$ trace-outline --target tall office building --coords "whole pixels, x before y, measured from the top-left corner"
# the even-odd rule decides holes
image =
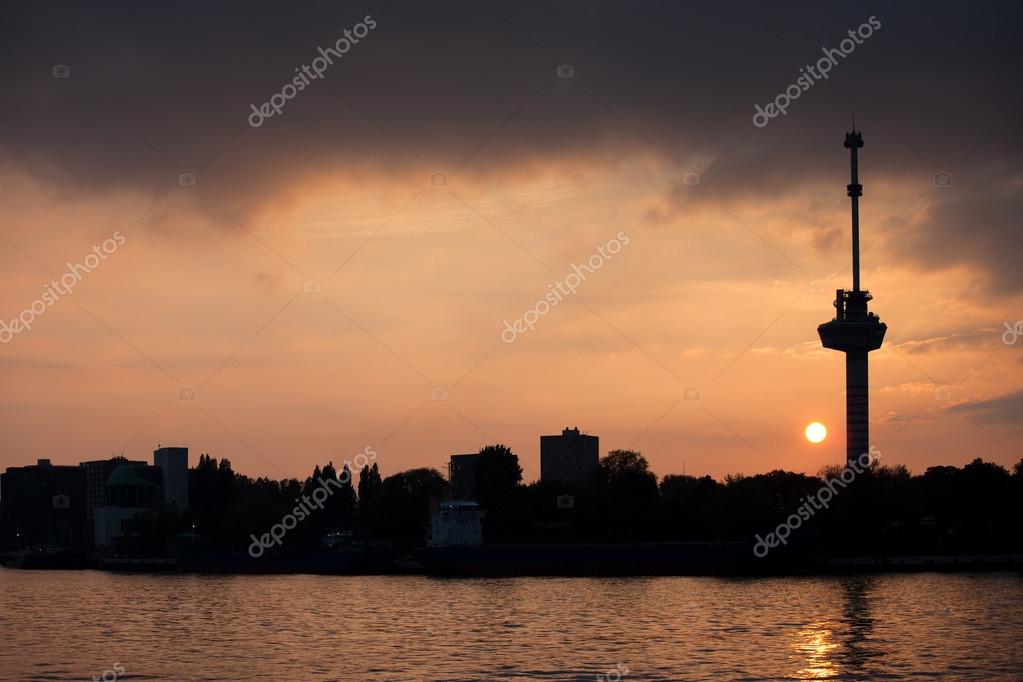
[[[540,436],[541,481],[579,482],[585,478],[599,466],[599,440],[597,436],[581,434],[578,428],[565,428],[560,435]]]
[[[161,447],[154,451],[154,464],[163,470],[163,499],[169,505],[175,508],[177,512],[181,513],[188,510],[189,489],[188,484],[188,449],[183,447]]]
[[[478,453],[460,454],[451,456],[448,467],[448,477],[451,490],[451,498],[457,500],[474,500],[476,495],[475,464],[479,457]]]

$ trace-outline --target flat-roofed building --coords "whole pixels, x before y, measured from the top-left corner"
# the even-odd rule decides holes
[[[479,456],[478,452],[470,454],[457,454],[451,456],[448,467],[448,477],[451,488],[451,498],[457,500],[476,500],[476,486],[475,467]]]
[[[576,428],[564,428],[561,435],[540,436],[541,481],[580,482],[599,466],[599,437],[583,434]]]
[[[78,466],[53,465],[49,459],[39,459],[35,465],[8,468],[0,477],[0,518],[3,522],[4,545],[23,548],[34,545],[84,546],[92,539],[85,529],[85,487],[84,470]]]
[[[163,497],[165,502],[176,510],[180,514],[189,509],[188,462],[188,447],[161,447],[154,451],[154,465],[160,467],[163,471]]]

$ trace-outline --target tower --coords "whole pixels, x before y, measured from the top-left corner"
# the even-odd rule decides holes
[[[835,302],[836,316],[832,321],[819,325],[818,331],[823,347],[844,352],[846,356],[846,404],[847,438],[846,461],[850,463],[869,449],[868,368],[868,353],[881,347],[887,327],[876,314],[868,312],[868,303],[872,298],[868,291],[860,289],[859,250],[859,219],[858,200],[862,193],[862,186],[858,181],[858,149],[864,145],[860,131],[853,130],[845,136],[844,146],[850,150],[851,180],[846,191],[851,200],[853,290],[837,289]]]

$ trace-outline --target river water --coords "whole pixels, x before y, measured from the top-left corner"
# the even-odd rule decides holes
[[[4,680],[232,680],[623,680],[1023,680],[1023,576],[1016,574],[897,575],[763,579],[665,578],[575,579],[542,578],[461,580],[408,577],[239,576],[227,577],[137,575],[0,569],[0,677]]]

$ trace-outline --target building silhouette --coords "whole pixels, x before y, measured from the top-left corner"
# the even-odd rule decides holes
[[[476,453],[469,454],[457,454],[451,456],[448,466],[448,479],[451,489],[450,493],[453,500],[475,500],[477,492],[476,487],[475,465],[480,455]]]
[[[83,470],[85,485],[85,519],[87,538],[90,544],[95,542],[95,510],[106,505],[106,487],[112,473],[120,465],[145,465],[145,461],[129,460],[123,456],[119,456],[108,459],[85,461],[80,464]]]
[[[120,538],[130,534],[133,520],[147,510],[164,503],[179,514],[189,509],[188,465],[188,449],[183,447],[160,447],[153,452],[153,464],[149,465],[142,462],[121,463],[113,469],[106,483],[104,494],[104,506],[95,510],[94,542],[98,546],[112,546]]]
[[[119,457],[81,462],[77,465],[53,465],[49,459],[39,459],[35,465],[8,468],[0,477],[0,527],[4,529],[3,545],[20,548],[44,545],[57,545],[69,547],[108,546],[127,533],[133,519],[147,510],[165,503],[179,514],[188,510],[188,449],[173,447],[154,450],[153,464]]]
[[[122,463],[115,467],[106,483],[104,491],[104,505],[95,509],[94,530],[94,545],[99,546],[110,546],[119,538],[129,534],[132,520],[147,510],[165,501],[164,491],[165,483],[163,468],[154,465]]]
[[[477,546],[483,543],[482,522],[485,513],[476,502],[462,500],[453,500],[440,503],[432,510],[429,529],[425,543],[430,547],[453,546]]]
[[[835,303],[836,316],[832,321],[819,325],[818,332],[823,346],[846,353],[846,403],[847,437],[846,462],[851,462],[869,450],[868,353],[880,347],[887,328],[874,313],[868,312],[868,303],[872,298],[868,291],[860,289],[859,222],[858,200],[862,193],[862,186],[858,180],[858,149],[863,146],[862,134],[855,130],[846,134],[844,146],[850,150],[851,181],[846,190],[851,201],[853,290],[837,290]]]
[[[163,500],[179,513],[187,511],[189,506],[188,473],[188,448],[182,447],[161,447],[154,451],[154,465],[160,467],[163,473]]]
[[[91,538],[86,529],[84,468],[77,466],[53,465],[49,459],[39,459],[35,465],[8,468],[0,477],[0,515],[5,529],[15,537],[5,539],[13,546],[22,548],[34,545],[82,546],[88,544]]]
[[[599,440],[597,436],[581,434],[578,428],[570,429],[566,427],[560,435],[540,436],[541,481],[580,482],[599,466]]]

